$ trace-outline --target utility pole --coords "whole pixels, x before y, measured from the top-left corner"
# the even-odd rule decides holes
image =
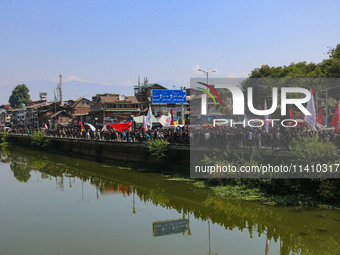
[[[59,83],[59,88],[60,102],[61,107],[63,104],[62,89],[62,76],[60,73],[59,78],[60,78]]]
[[[326,118],[327,128],[329,126],[328,123],[328,89],[330,88],[326,89]]]
[[[209,74],[214,73],[212,72],[216,72],[215,70],[207,71],[200,69],[197,70],[201,72],[202,72],[206,75],[207,79],[207,85],[209,85]],[[202,94],[202,97],[206,98],[204,99],[207,100],[206,97],[206,95],[204,94]],[[206,113],[209,113],[208,108],[208,104],[206,104],[207,106]],[[208,118],[208,115],[205,117]],[[202,103],[203,105],[203,100]],[[206,121],[208,120],[207,118]]]
[[[103,110],[103,126],[104,128],[105,120],[105,108],[103,107],[100,108]]]
[[[200,69],[198,69],[198,71],[203,72],[207,77],[207,85],[209,85],[208,78],[209,80],[209,75],[214,72],[217,72],[215,70],[207,71]]]

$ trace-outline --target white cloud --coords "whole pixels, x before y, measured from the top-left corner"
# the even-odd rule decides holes
[[[82,79],[82,78],[72,75],[62,80],[66,81],[65,82],[69,81],[73,81],[86,82],[90,82],[90,81]]]
[[[200,73],[201,75],[201,72],[197,70],[201,69],[200,68],[200,66],[201,65],[197,64],[193,67],[193,71],[194,73],[199,75]]]
[[[226,78],[245,78],[249,76],[250,74],[250,72],[238,72],[240,73],[233,72],[235,73],[231,73],[226,76]]]
[[[123,84],[126,86],[134,86],[134,83],[130,80],[129,80]]]

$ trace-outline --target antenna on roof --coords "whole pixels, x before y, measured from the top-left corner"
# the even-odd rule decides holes
[[[144,80],[144,86],[146,86],[149,82],[147,77],[145,77]]]
[[[63,105],[62,90],[62,76],[60,73],[59,78],[60,78],[59,85],[59,93],[60,105]]]

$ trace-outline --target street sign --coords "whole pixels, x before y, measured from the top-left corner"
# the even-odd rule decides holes
[[[188,219],[181,219],[177,220],[171,220],[155,222],[153,224],[153,236],[162,236],[180,233],[184,233],[188,228]]]
[[[181,103],[179,104],[186,103],[186,92],[182,90],[161,90],[156,89],[152,90],[152,103],[156,103],[165,104],[163,103],[174,104],[179,103]]]

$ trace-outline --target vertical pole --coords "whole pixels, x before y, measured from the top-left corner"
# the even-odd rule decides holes
[[[270,248],[270,241],[267,236],[266,242],[265,251],[265,255],[269,255],[270,253],[269,254]]]
[[[37,114],[37,129],[39,129],[39,112],[40,111],[36,110],[37,111],[36,116]]]
[[[211,243],[210,228],[210,220],[208,220],[208,226],[209,240],[209,255],[211,255]]]
[[[181,113],[182,125],[184,125],[184,106],[182,102],[181,107]]]
[[[62,76],[60,73],[59,77],[60,79],[59,84],[59,88],[60,100],[60,104],[62,107],[63,103],[62,90]]]
[[[328,88],[326,91],[326,114],[327,128],[329,126],[328,123]]]
[[[133,214],[136,214],[135,205],[135,192],[134,187],[132,187],[133,191]]]
[[[104,128],[105,120],[105,107],[104,109],[105,105],[103,108],[103,126]]]
[[[56,130],[57,128],[56,119],[56,115],[54,118],[54,124]],[[55,103],[55,115],[56,113],[56,101]]]

